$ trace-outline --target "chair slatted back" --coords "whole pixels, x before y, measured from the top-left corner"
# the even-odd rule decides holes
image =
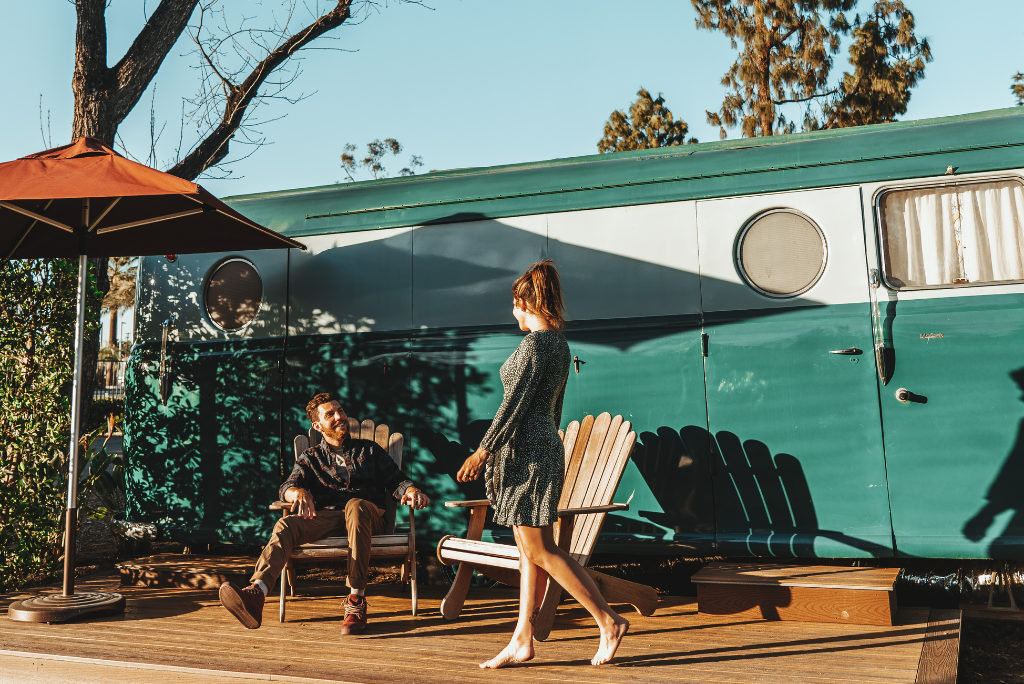
[[[596,417],[586,416],[581,423],[574,421],[566,428],[563,439],[566,462],[566,475],[558,508],[571,508],[610,505],[636,441],[636,433],[631,430],[631,424],[620,416],[611,417],[607,412]],[[576,516],[569,555],[585,566],[589,560],[605,518],[605,513]]]
[[[352,438],[373,440],[390,455],[400,469],[402,464],[404,438],[401,433],[390,433],[389,427],[384,424],[375,426],[372,420],[359,421],[349,416],[349,434]],[[311,426],[307,435],[297,435],[294,440],[295,459],[305,450],[320,443],[322,439],[322,434]],[[384,519],[385,525],[384,534],[393,534],[394,530],[398,503],[392,495],[385,496],[386,506]]]

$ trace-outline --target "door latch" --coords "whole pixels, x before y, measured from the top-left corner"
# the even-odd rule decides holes
[[[162,405],[166,406],[168,400],[171,393],[172,387],[171,363],[167,353],[167,346],[169,339],[170,332],[175,326],[176,315],[172,314],[163,324],[162,329],[161,349],[160,353],[158,386]]]
[[[701,340],[701,352],[703,357],[708,357],[709,353],[709,337],[707,333],[701,333],[700,342]]]
[[[580,364],[586,364],[586,361],[580,360],[577,356],[573,356],[573,363],[575,366],[575,372],[578,374],[580,371]]]

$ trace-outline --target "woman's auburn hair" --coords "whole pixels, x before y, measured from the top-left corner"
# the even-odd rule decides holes
[[[556,329],[561,331],[565,324],[564,316],[565,310],[559,274],[552,259],[545,259],[530,266],[523,275],[516,280],[512,287],[512,293],[516,302],[522,302],[528,311],[543,317]]]

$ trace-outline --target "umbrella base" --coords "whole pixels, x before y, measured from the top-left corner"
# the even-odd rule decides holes
[[[59,593],[33,597],[11,603],[8,609],[8,617],[15,621],[56,623],[64,622],[82,617],[125,611],[125,599],[121,594],[100,592],[78,592],[70,596],[65,596]]]

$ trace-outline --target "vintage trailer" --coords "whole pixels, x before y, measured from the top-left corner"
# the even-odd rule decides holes
[[[130,520],[156,524],[164,537],[195,542],[263,543],[276,516],[266,508],[293,459],[291,439],[308,428],[302,408],[315,391],[336,392],[351,416],[385,422],[406,435],[407,470],[437,502],[422,518],[425,540],[465,528],[462,509],[444,509],[442,500],[481,497],[481,484],[459,485],[452,475],[481,437],[502,398],[497,370],[521,339],[511,315],[510,285],[529,263],[550,256],[561,269],[569,312],[566,335],[573,355],[562,424],[592,412],[620,413],[632,421],[640,439],[615,500],[634,496],[629,513],[608,517],[601,540],[603,549],[702,556],[1024,558],[1024,108],[931,120],[569,159],[236,197],[234,209],[307,245],[308,249],[143,259],[126,412]]]

